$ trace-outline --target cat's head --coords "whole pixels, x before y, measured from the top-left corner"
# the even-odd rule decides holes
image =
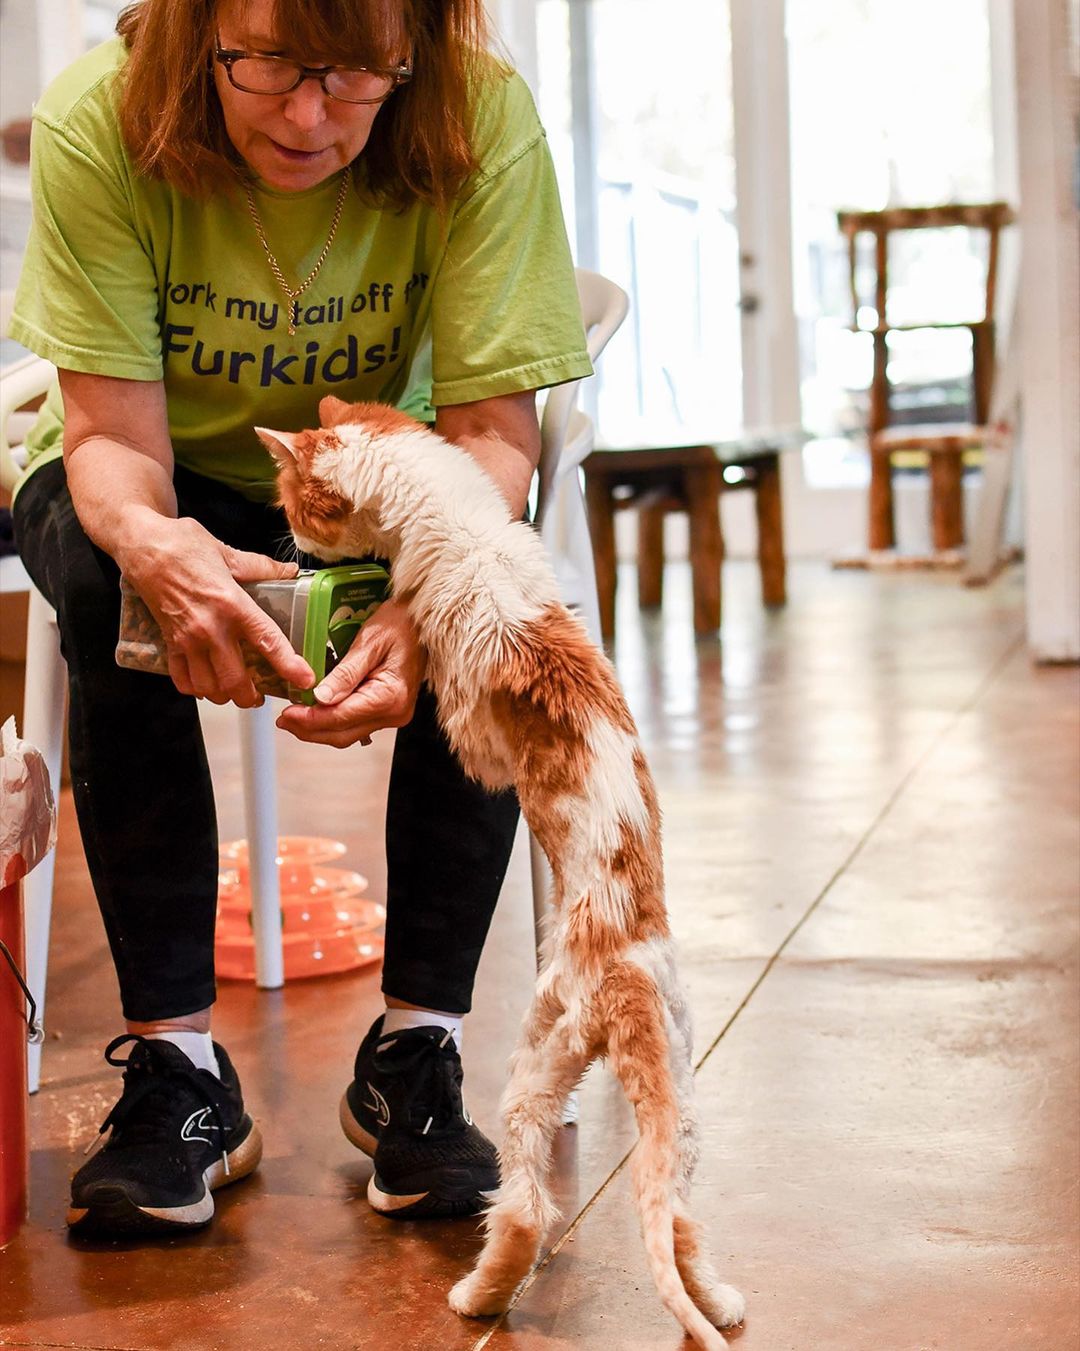
[[[331,563],[377,551],[386,544],[380,529],[378,489],[381,480],[377,463],[380,450],[395,432],[416,425],[398,410],[379,404],[349,404],[330,395],[319,401],[320,429],[284,433],[263,428],[254,429],[278,465],[277,502],[283,507],[297,545],[303,551]]]

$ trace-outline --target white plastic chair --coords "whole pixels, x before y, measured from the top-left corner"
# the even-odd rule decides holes
[[[591,636],[600,643],[599,614],[590,540],[579,468],[594,444],[591,420],[576,407],[581,380],[553,388],[543,409],[536,518],[566,603],[580,612]],[[256,984],[268,990],[284,984],[280,891],[276,860],[278,831],[273,707],[268,703],[257,709],[239,711],[245,819],[249,849]],[[33,585],[18,558],[0,559],[0,592],[29,591],[26,682],[22,736],[43,752],[55,795],[59,797],[67,681],[54,612]],[[15,412],[22,404],[46,392],[56,377],[52,364],[31,355],[0,370],[0,483],[10,490],[23,466],[19,446],[34,417]],[[25,883],[27,982],[43,1017],[55,854],[50,854],[30,875]],[[579,269],[576,274],[590,357],[595,362],[628,311],[628,298],[620,288],[600,275]],[[551,883],[547,862],[535,839],[530,836],[530,855],[538,954]],[[40,1045],[29,1046],[29,1091],[36,1091],[40,1080]],[[10,292],[0,298],[0,332],[6,333],[11,311]]]
[[[581,380],[553,388],[549,393],[541,421],[541,454],[539,463],[535,520],[550,558],[563,601],[580,616],[591,638],[602,647],[602,639],[594,565],[580,466],[593,448],[594,431],[591,419],[577,407]],[[578,268],[576,275],[589,355],[594,364],[629,312],[629,298],[615,283],[598,274]],[[550,903],[552,877],[546,856],[530,830],[530,860],[537,964],[539,968]],[[563,1110],[562,1124],[574,1124],[580,1115],[576,1088],[569,1096]]]
[[[56,799],[59,794],[67,687],[66,674],[53,610],[33,585],[20,559],[14,555],[0,558],[0,602],[9,607],[13,596],[29,593],[26,672],[21,736],[42,753]],[[53,365],[35,356],[26,356],[0,370],[0,485],[10,492],[22,466],[17,450],[34,416],[15,412],[23,404],[45,393],[55,377]],[[50,851],[24,881],[27,984],[37,1003],[38,1018],[43,1020],[49,928],[51,915],[55,851]],[[28,1076],[30,1091],[36,1091],[40,1077],[40,1043],[28,1045]],[[12,299],[6,292],[0,299],[0,332],[6,334]]]

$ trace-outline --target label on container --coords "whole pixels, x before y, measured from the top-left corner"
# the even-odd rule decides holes
[[[390,584],[389,574],[376,564],[357,564],[325,569],[313,575],[307,593],[302,654],[317,675],[316,683],[336,667],[347,652],[363,624],[386,598]],[[313,692],[294,688],[291,692],[293,698],[308,704],[315,703]],[[295,612],[293,630],[297,632]]]

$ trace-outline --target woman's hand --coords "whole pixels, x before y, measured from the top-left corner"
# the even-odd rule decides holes
[[[345,656],[315,689],[317,706],[289,705],[278,718],[277,725],[303,741],[345,747],[358,741],[366,743],[374,731],[390,727],[398,728],[410,722],[426,667],[426,656],[406,607],[389,599],[364,624]]]
[[[227,547],[192,518],[178,518],[173,478],[174,464],[163,381],[125,380],[60,369],[59,375],[65,410],[64,458],[69,490],[83,528],[97,546],[112,557],[158,621],[167,644],[170,675],[180,692],[247,708],[262,702],[245,667],[242,642],[261,652],[280,675],[295,685],[310,688],[315,674],[293,650],[282,631],[236,583],[295,576],[296,566]]]
[[[263,702],[246,667],[241,643],[257,649],[284,679],[305,689],[314,683],[314,674],[304,659],[295,653],[283,632],[237,583],[295,577],[296,563],[280,563],[262,555],[236,550],[221,542],[192,518],[167,518],[147,513],[146,528],[138,544],[118,559],[127,578],[157,619],[168,649],[169,673],[179,691],[220,704],[231,702],[245,708]]]

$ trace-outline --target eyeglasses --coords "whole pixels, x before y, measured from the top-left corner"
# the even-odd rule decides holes
[[[230,83],[241,92],[266,95],[282,95],[299,87],[306,79],[316,78],[329,97],[352,104],[378,104],[384,102],[400,84],[406,83],[412,76],[412,65],[404,64],[386,69],[376,68],[328,66],[309,67],[285,57],[221,48],[219,39],[215,37],[215,60],[224,66]]]

